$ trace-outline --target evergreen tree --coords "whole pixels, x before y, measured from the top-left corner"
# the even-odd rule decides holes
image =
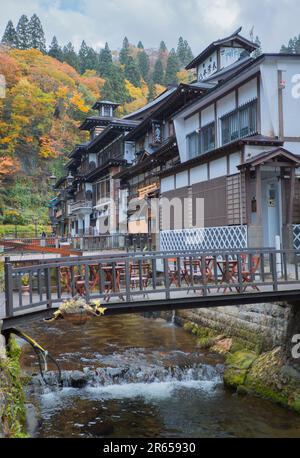
[[[83,74],[88,67],[88,62],[87,64],[89,49],[88,51],[88,47],[85,41],[83,39],[78,55],[78,61],[80,73],[82,73]]]
[[[141,76],[132,56],[128,56],[127,61],[125,65],[125,78],[131,82],[134,86],[139,87],[141,86]]]
[[[178,42],[177,51],[177,56],[179,61],[182,66],[184,65],[185,58],[185,54],[186,50],[185,49],[183,37],[180,37]]]
[[[138,63],[138,67],[140,74],[144,80],[145,81],[149,80],[148,79],[149,72],[150,66],[150,61],[149,57],[145,51],[143,49],[138,55],[137,59]]]
[[[192,51],[187,41],[180,37],[178,43],[177,52],[176,52],[179,63],[181,67],[185,67],[188,63],[192,61],[193,57]]]
[[[160,58],[156,61],[154,68],[154,71],[152,77],[154,84],[163,84],[164,82],[164,71],[162,62]]]
[[[183,63],[184,66],[187,66],[194,58],[194,56],[191,48],[187,41],[185,39],[184,43],[185,53],[185,59]]]
[[[41,22],[39,18],[35,13],[31,18],[29,23],[28,26],[28,32],[30,39],[29,47],[32,48],[37,49],[42,52],[46,54],[46,43],[45,36]]]
[[[126,65],[127,61],[129,57],[129,42],[127,37],[125,37],[123,41],[123,46],[120,52],[119,60],[122,65]]]
[[[86,61],[86,69],[94,70],[99,72],[99,60],[97,52],[91,47],[88,47],[88,49]]]
[[[26,15],[22,15],[18,23],[17,28],[17,35],[18,45],[19,49],[24,50],[29,49],[31,45],[31,39],[29,31],[29,23],[28,19]]]
[[[153,82],[152,81],[149,85],[148,101],[149,103],[155,99],[155,86]]]
[[[171,49],[168,59],[166,72],[165,77],[165,83],[166,85],[175,83],[178,81],[177,76],[178,71],[179,73],[180,67],[176,53],[175,49]]]
[[[167,51],[167,47],[164,41],[161,41],[159,49],[159,52],[160,54],[168,52]]]
[[[104,48],[100,50],[99,59],[99,71],[100,75],[104,78],[108,78],[111,76],[113,63],[112,54],[110,49],[108,43],[106,43]]]
[[[64,60],[63,59],[63,53],[61,48],[58,43],[56,36],[54,36],[51,43],[48,53],[48,55],[60,61]]]
[[[139,50],[140,49],[143,50],[144,48],[143,43],[140,41],[139,41],[137,46]]]
[[[18,46],[18,42],[17,33],[11,20],[8,21],[10,22],[8,22],[3,36],[1,42],[2,44],[13,48],[17,48]]]
[[[101,95],[103,99],[111,99],[121,104],[132,101],[131,100],[130,96],[126,88],[124,78],[125,80],[124,73],[121,68],[117,67],[116,65],[112,65],[110,77],[106,81],[101,91]]]
[[[300,52],[300,35],[297,37],[295,37],[289,40],[288,45],[282,45],[280,53],[290,54],[299,54]]]
[[[63,61],[67,63],[77,70],[79,71],[79,66],[78,57],[71,42],[69,42],[63,49]]]

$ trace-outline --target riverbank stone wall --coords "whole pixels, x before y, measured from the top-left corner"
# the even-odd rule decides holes
[[[183,326],[187,322],[192,322],[200,326],[211,329],[221,334],[228,336],[237,338],[244,342],[246,347],[255,349],[256,346],[260,346],[262,351],[268,351],[278,346],[282,346],[286,341],[292,315],[292,306],[282,303],[275,304],[262,304],[246,305],[212,308],[181,311],[177,313],[176,321]]]

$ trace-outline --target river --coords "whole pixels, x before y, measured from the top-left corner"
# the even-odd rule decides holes
[[[239,396],[224,388],[222,381],[223,361],[221,357],[198,350],[196,339],[182,329],[164,321],[132,315],[119,317],[107,317],[93,320],[83,327],[73,327],[64,321],[51,324],[37,322],[23,329],[48,349],[59,363],[63,372],[63,388],[42,385],[39,377],[34,377],[34,382],[27,390],[27,400],[35,406],[37,424],[31,436],[65,438],[69,437],[144,438],[279,437],[300,437],[300,416],[271,403],[255,397]],[[38,372],[35,355],[27,343],[23,348],[22,364],[29,374]],[[48,382],[56,382],[56,373],[49,367],[53,372],[48,375]]]

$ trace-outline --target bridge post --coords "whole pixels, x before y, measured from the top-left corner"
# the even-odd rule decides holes
[[[13,310],[13,284],[12,269],[12,265],[10,261],[10,257],[5,257],[4,272],[5,270],[5,301],[6,313],[6,317],[12,317],[14,313]]]

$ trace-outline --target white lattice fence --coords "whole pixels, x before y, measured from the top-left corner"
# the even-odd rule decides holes
[[[161,251],[208,250],[237,249],[243,249],[248,247],[248,237],[247,226],[226,226],[224,227],[202,228],[167,231],[162,231],[160,234],[160,243]]]
[[[294,245],[294,249],[296,250],[300,250],[300,225],[294,225],[293,228]]]

